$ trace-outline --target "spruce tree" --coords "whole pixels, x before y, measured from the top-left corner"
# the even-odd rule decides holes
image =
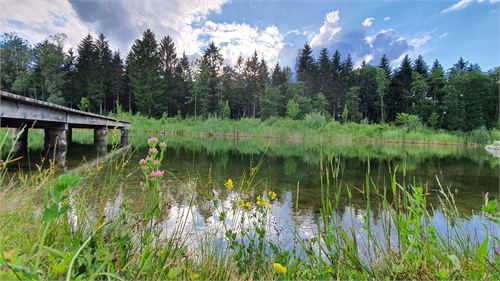
[[[160,63],[157,50],[157,44],[154,33],[148,28],[143,34],[142,38],[135,41],[127,58],[128,65],[128,77],[130,81],[130,85],[137,109],[138,110],[151,116],[158,117],[162,116],[164,109],[158,102],[162,93],[160,70]]]

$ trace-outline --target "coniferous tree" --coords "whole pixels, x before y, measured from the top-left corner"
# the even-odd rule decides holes
[[[177,91],[176,86],[178,86],[177,80],[179,79],[175,73],[175,69],[177,65],[178,61],[176,53],[175,45],[172,39],[168,35],[160,41],[159,46],[160,73],[163,83],[163,93],[158,101],[167,113],[167,115],[171,115],[176,114],[179,109],[180,111],[181,105],[177,102],[179,102],[179,98],[177,95]]]
[[[414,71],[423,76],[424,78],[427,77],[428,73],[428,67],[424,59],[420,54],[415,61],[414,64]]]
[[[84,98],[94,97],[99,95],[99,70],[98,66],[99,64],[99,54],[93,38],[90,33],[85,37],[84,37],[78,47],[78,58],[76,64],[77,72],[75,80],[75,83],[77,91],[72,95],[71,104],[75,105],[80,104],[81,99]]]
[[[164,108],[158,102],[161,98],[162,92],[160,72],[160,63],[157,50],[157,44],[154,33],[148,28],[143,34],[142,38],[135,41],[127,58],[128,73],[128,77],[130,81],[130,85],[137,109],[137,110],[156,117],[162,116]]]
[[[207,87],[207,100],[202,102],[208,103],[202,107],[205,108],[206,105],[207,112],[204,114],[220,112],[220,107],[222,103],[221,79],[220,79],[222,72],[223,62],[223,58],[219,48],[214,45],[216,44],[212,41],[207,48],[204,53],[202,58],[201,65],[202,71],[207,71],[206,75],[201,76],[206,78]]]
[[[402,112],[408,112],[411,102],[411,96],[412,74],[413,71],[410,58],[407,54],[402,61],[400,66],[395,73],[391,81],[390,88],[386,99],[387,105],[387,117],[389,121],[394,121],[397,113]]]
[[[97,64],[98,90],[96,94],[88,97],[90,102],[91,108],[94,106],[96,111],[101,114],[105,111],[108,111],[108,103],[112,102],[113,96],[111,90],[111,77],[109,74],[112,70],[111,59],[112,61],[112,53],[109,47],[109,44],[102,32],[97,39],[95,43],[97,54],[98,55]]]
[[[342,105],[341,103],[343,95],[344,88],[342,78],[342,65],[340,51],[336,50],[332,58],[331,67],[332,74],[331,75],[331,91],[329,96],[326,96],[329,101],[330,105],[330,110],[332,114],[332,119],[336,120],[340,117],[340,113],[342,109]]]

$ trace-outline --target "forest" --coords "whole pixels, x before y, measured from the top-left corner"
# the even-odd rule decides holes
[[[2,90],[86,111],[102,114],[126,111],[156,118],[178,116],[186,117],[257,118],[285,117],[302,120],[307,115],[319,114],[341,122],[371,123],[420,122],[430,128],[454,131],[468,131],[480,128],[490,129],[496,127],[498,118],[498,86],[500,74],[499,66],[487,71],[461,57],[451,68],[445,70],[438,60],[428,64],[421,55],[413,59],[405,55],[397,67],[393,67],[385,55],[377,62],[363,63],[356,68],[350,55],[322,48],[316,58],[308,42],[298,52],[294,69],[288,66],[270,65],[256,52],[249,58],[239,57],[233,65],[227,63],[215,43],[211,42],[199,58],[190,58],[176,49],[173,39],[167,36],[158,41],[153,31],[148,29],[134,43],[124,60],[119,51],[113,51],[103,33],[96,38],[89,34],[82,39],[76,50],[64,48],[66,35],[54,34],[41,42],[32,44],[14,33],[5,33],[0,42],[0,86]]]

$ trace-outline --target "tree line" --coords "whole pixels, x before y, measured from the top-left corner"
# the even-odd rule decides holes
[[[313,57],[313,51],[307,42],[298,52],[295,67],[295,80],[291,68],[277,64],[271,67],[256,52],[248,58],[239,57],[232,66],[225,62],[220,50],[213,42],[205,49],[201,58],[190,61],[185,54],[179,56],[172,38],[167,36],[157,41],[154,32],[148,29],[133,44],[124,62],[119,51],[112,51],[103,33],[96,38],[89,34],[83,38],[76,51],[63,49],[65,34],[56,34],[33,46],[14,33],[5,33],[0,42],[0,86],[3,90],[87,111],[103,114],[121,109],[134,113],[138,112],[152,117],[173,116],[216,116],[233,119],[248,117],[265,119],[275,117],[303,118],[309,114],[320,114],[342,122],[384,123],[415,119],[429,127],[467,131],[483,127],[492,128],[496,126],[498,118],[498,91],[500,67],[485,72],[477,65],[460,58],[450,69],[445,70],[437,59],[429,66],[421,55],[413,61],[406,54],[398,67],[393,69],[388,58],[384,54],[377,66],[364,62],[356,68],[350,55],[343,58],[339,51],[334,51],[332,55],[327,48],[321,49],[317,58]]]

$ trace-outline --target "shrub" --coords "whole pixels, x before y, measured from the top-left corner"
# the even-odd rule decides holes
[[[408,131],[415,130],[422,128],[422,123],[419,117],[415,115],[406,113],[398,113],[394,122],[396,125],[401,126],[407,128]]]
[[[316,129],[321,128],[325,125],[326,121],[326,117],[323,114],[314,112],[316,113],[310,113],[305,116],[304,121],[307,127],[314,128]]]

